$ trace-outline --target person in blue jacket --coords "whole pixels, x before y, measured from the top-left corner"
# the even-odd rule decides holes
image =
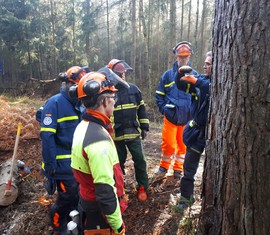
[[[180,180],[182,176],[184,159],[186,151],[186,147],[183,142],[183,131],[186,124],[190,119],[190,109],[191,99],[190,95],[181,90],[177,89],[174,79],[174,75],[179,67],[190,64],[190,58],[193,51],[190,43],[186,41],[179,42],[174,48],[173,52],[176,58],[172,68],[163,73],[158,84],[155,95],[155,100],[161,114],[164,115],[162,131],[162,142],[161,147],[162,153],[158,171],[156,173],[157,177],[161,177],[165,176],[170,167],[172,159],[174,159],[173,169],[174,178]],[[195,75],[198,73],[194,70],[191,71]]]
[[[63,82],[59,93],[49,98],[43,107],[37,113],[37,121],[40,117],[40,132],[42,143],[42,170],[47,180],[44,185],[49,195],[53,195],[56,189],[58,191],[56,202],[52,205],[50,213],[51,224],[53,228],[53,234],[67,234],[67,225],[70,211],[71,211],[77,208],[78,200],[78,185],[73,175],[73,171],[71,167],[71,151],[73,136],[75,129],[81,120],[81,115],[84,109],[79,100],[71,98],[68,92],[70,87],[74,84],[78,84],[80,78],[88,72],[88,68],[86,67],[72,66],[67,72],[59,74],[59,78]]]
[[[175,82],[178,89],[185,91],[191,94],[192,98],[191,111],[192,119],[186,126],[184,130],[183,138],[184,142],[187,147],[184,164],[184,175],[181,180],[180,187],[181,197],[178,206],[181,209],[183,209],[190,205],[194,202],[194,177],[196,173],[199,163],[201,154],[203,153],[205,146],[205,131],[206,123],[208,115],[209,101],[210,91],[210,86],[212,71],[212,53],[208,51],[204,64],[204,73],[196,76],[190,75],[185,74],[192,70],[190,67],[186,66],[181,67],[175,74]]]

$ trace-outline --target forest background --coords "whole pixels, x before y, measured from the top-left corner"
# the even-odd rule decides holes
[[[123,59],[135,70],[128,81],[135,83],[142,91],[146,102],[151,106],[155,89],[163,72],[172,66],[175,58],[171,50],[178,42],[184,40],[191,42],[193,46],[192,65],[198,72],[203,72],[202,67],[204,55],[211,48],[214,0],[97,0],[8,0],[10,1],[0,0],[0,92],[8,92],[17,95],[37,95],[37,86],[33,85],[33,80],[51,80],[57,78],[58,73],[66,70],[73,65],[88,65],[90,69],[97,70],[107,64],[112,58]],[[48,95],[48,93],[43,91],[43,94]]]

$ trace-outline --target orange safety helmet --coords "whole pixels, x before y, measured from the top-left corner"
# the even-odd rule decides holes
[[[66,71],[67,75],[67,81],[78,84],[80,80],[87,72],[84,67],[74,66],[71,67]]]
[[[86,66],[82,67],[76,66],[71,66],[66,72],[62,72],[58,74],[59,79],[63,82],[71,82],[75,84],[79,84],[78,83],[83,76],[87,73],[90,72],[89,68]]]
[[[114,86],[112,82],[106,79],[106,77],[103,73],[97,72],[91,72],[89,73],[88,73],[84,76],[83,77],[78,84],[77,90],[78,98],[82,98],[88,96],[93,96],[99,94],[100,94],[106,91],[117,92],[117,90]]]
[[[187,56],[191,55],[191,54],[193,51],[192,52],[192,48],[190,43],[186,41],[181,41],[183,42],[180,42],[174,47],[173,52],[175,55],[180,56]]]
[[[115,73],[119,76],[122,77],[123,74],[125,74],[125,77],[129,76],[133,70],[125,61],[117,59],[112,59],[108,64],[108,68],[109,68]]]

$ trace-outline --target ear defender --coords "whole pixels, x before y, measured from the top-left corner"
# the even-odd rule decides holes
[[[83,85],[83,89],[84,93],[88,96],[93,96],[97,94],[98,94],[98,93],[100,90],[100,85],[97,81],[91,80],[93,81],[88,81]]]
[[[72,85],[69,89],[69,96],[74,99],[77,98],[78,98],[78,94],[77,90],[78,86],[79,85],[76,84]]]
[[[191,54],[193,54],[192,45],[190,42],[186,41],[182,41],[178,43],[177,44],[173,49],[174,50],[172,50],[174,54],[177,54],[177,51],[176,50],[179,46],[184,44],[189,46]]]

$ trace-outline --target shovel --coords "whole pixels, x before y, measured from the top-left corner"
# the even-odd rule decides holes
[[[12,160],[11,164],[10,177],[7,183],[6,189],[4,195],[5,196],[10,196],[11,194],[11,187],[13,175],[14,168],[16,156],[19,140],[22,124],[20,121],[18,124],[16,139],[13,153]]]

